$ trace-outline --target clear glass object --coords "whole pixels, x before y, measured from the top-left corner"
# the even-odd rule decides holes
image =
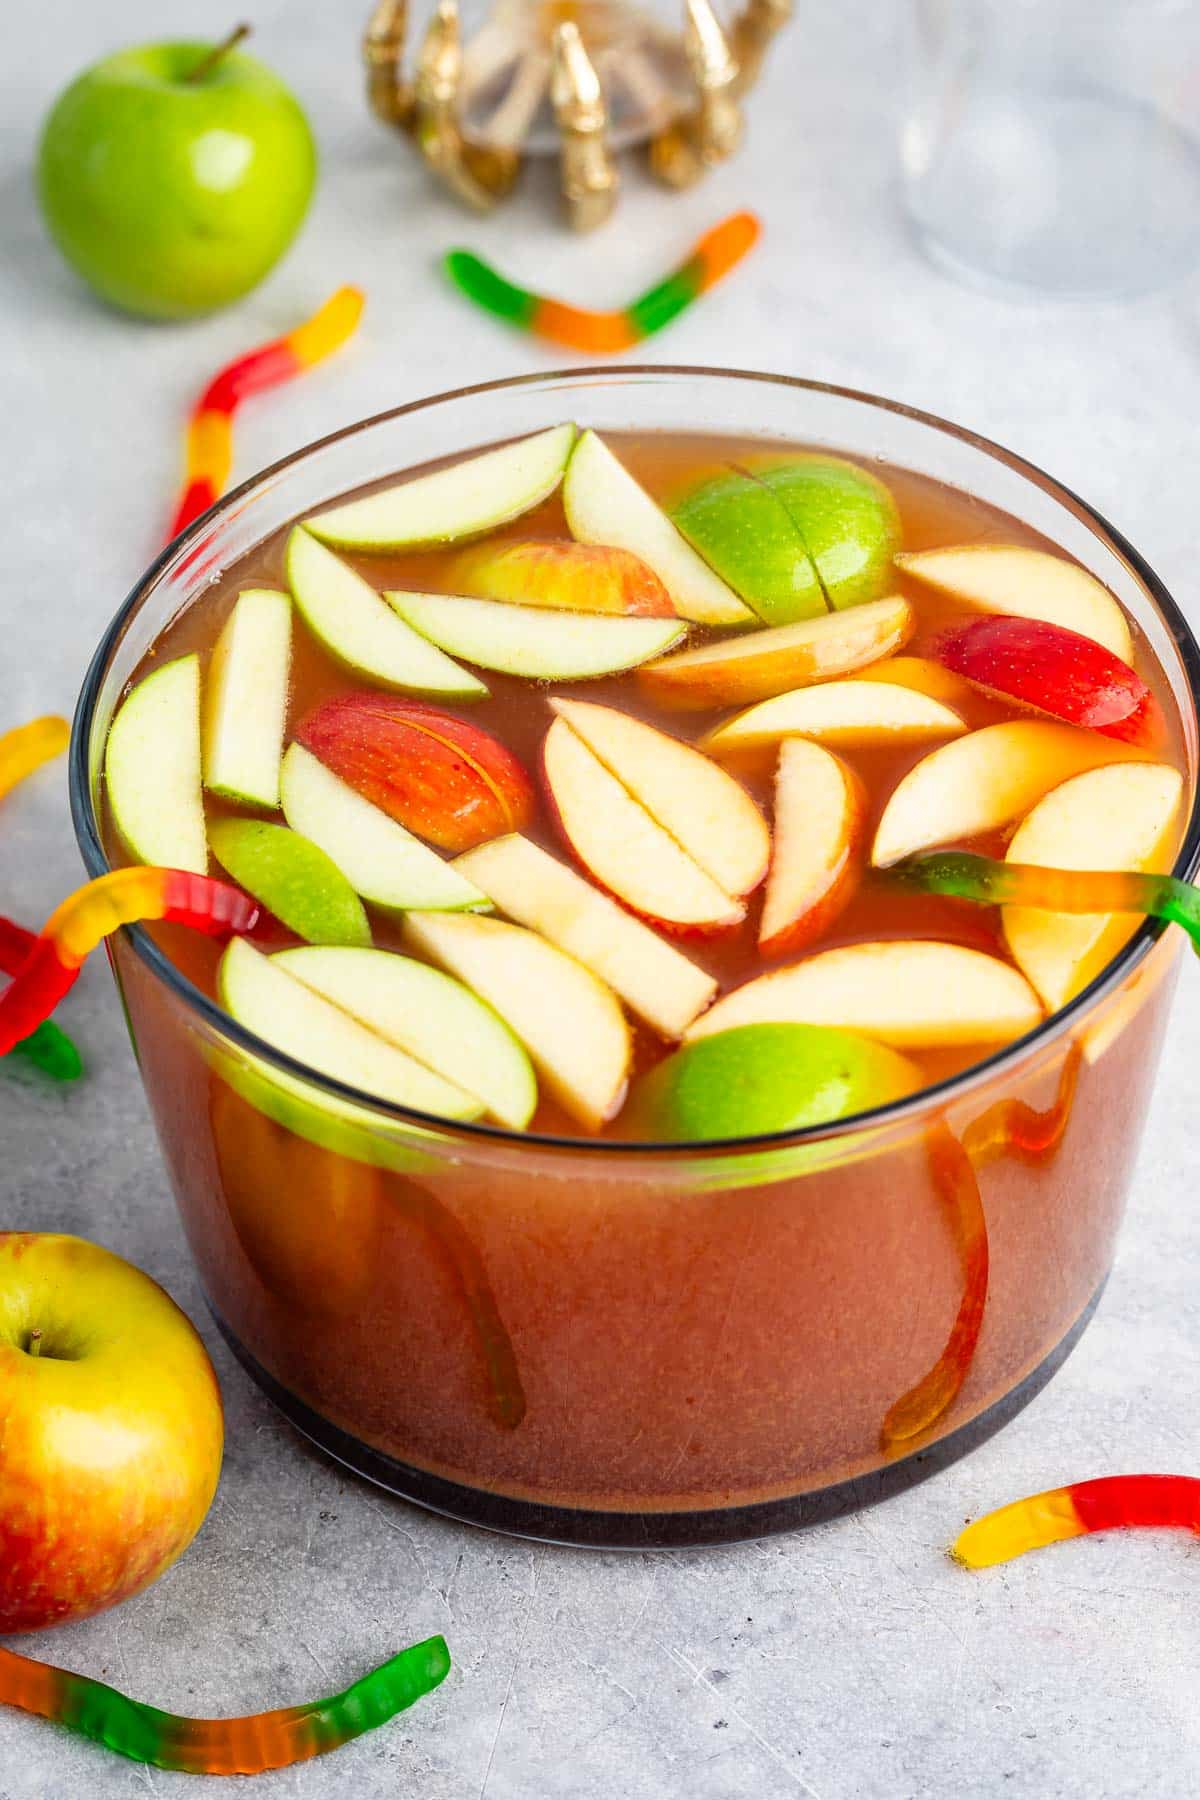
[[[553,1541],[643,1547],[756,1537],[867,1503],[929,1474],[1003,1423],[1053,1371],[1088,1320],[1109,1268],[1173,987],[1177,936],[1146,924],[1095,983],[1043,1027],[962,1075],[887,1109],[809,1131],[702,1146],[559,1140],[408,1114],[316,1074],[250,1035],[196,989],[141,927],[111,940],[112,960],[180,1214],[213,1312],[236,1354],[290,1420],[333,1455],[401,1496],[470,1522]],[[73,818],[89,875],[107,869],[98,813],[106,729],[126,682],[164,626],[225,566],[294,517],[368,481],[572,418],[601,429],[703,431],[821,445],[924,473],[1018,516],[1091,569],[1120,598],[1166,672],[1183,718],[1192,801],[1175,873],[1190,876],[1200,856],[1195,780],[1200,652],[1176,606],[1132,548],[1084,504],[1029,464],[948,424],[868,396],[778,377],[658,366],[517,378],[403,407],[305,449],[238,488],[166,550],[128,598],[96,653],[79,703],[70,758]],[[982,1231],[989,1263],[978,1338],[939,1400],[929,1374],[947,1366],[978,1275]],[[966,1212],[934,1177],[934,1148],[984,1142]],[[986,1141],[998,1106],[1031,1124],[1027,1149],[993,1154]],[[897,1402],[917,1390],[936,1402],[896,1436]]]
[[[1200,11],[1195,0],[909,0],[911,94],[901,133],[901,163],[907,206],[918,235],[933,258],[965,278],[1071,297],[1129,295],[1158,287],[1187,272],[1200,258]]]

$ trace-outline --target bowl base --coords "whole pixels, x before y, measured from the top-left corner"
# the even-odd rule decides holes
[[[263,1369],[209,1302],[216,1325],[240,1364],[291,1425],[334,1460],[397,1497],[458,1522],[517,1537],[574,1547],[613,1550],[657,1550],[730,1544],[790,1532],[875,1505],[936,1474],[992,1436],[1033,1400],[1070,1355],[1094,1314],[1107,1282],[1107,1274],[1078,1318],[1057,1345],[1025,1379],[991,1407],[940,1440],[876,1471],[826,1488],[767,1502],[718,1509],[627,1512],[558,1507],[470,1488],[406,1464],[365,1443],[320,1416]]]

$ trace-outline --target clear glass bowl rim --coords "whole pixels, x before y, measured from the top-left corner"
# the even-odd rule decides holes
[[[500,391],[633,376],[678,381],[716,380],[761,383],[831,396],[900,416],[978,449],[1077,511],[1101,540],[1127,563],[1157,609],[1175,642],[1187,680],[1194,732],[1200,733],[1200,646],[1176,600],[1131,543],[1093,507],[1038,466],[988,438],[912,406],[849,387],[752,370],[691,365],[621,363],[615,368],[577,366],[493,380],[435,394],[360,419],[304,446],[260,470],[226,494],[162,549],[122,603],[90,660],[75,710],[69,752],[69,790],[73,827],[89,879],[111,872],[92,798],[89,757],[92,722],[106,672],[132,620],[166,568],[218,518],[288,468],[363,430],[449,402]],[[391,1126],[406,1126],[447,1139],[511,1149],[521,1146],[598,1157],[654,1156],[681,1158],[797,1147],[883,1129],[950,1104],[1068,1032],[1123,982],[1148,954],[1165,929],[1160,921],[1146,920],[1111,964],[1069,1003],[1042,1024],[963,1071],[898,1102],[809,1128],[733,1138],[662,1142],[565,1136],[448,1119],[392,1104],[318,1072],[245,1029],[176,968],[141,926],[122,929],[144,965],[203,1026],[247,1053],[336,1100],[353,1103]],[[1186,830],[1171,873],[1190,880],[1200,865],[1200,785],[1197,781]]]

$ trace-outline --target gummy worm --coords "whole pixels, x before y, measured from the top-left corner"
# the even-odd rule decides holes
[[[65,719],[55,715],[47,715],[0,735],[0,797],[4,796],[21,781],[44,763],[59,755],[67,747],[71,728]]]
[[[656,333],[684,311],[735,267],[756,243],[762,231],[758,219],[747,211],[729,216],[699,240],[685,262],[620,311],[602,312],[577,307],[517,286],[473,253],[460,249],[451,250],[443,260],[447,275],[463,294],[482,309],[542,339],[594,354],[616,354]]]
[[[314,315],[287,334],[249,352],[225,366],[207,386],[192,412],[187,434],[185,482],[168,535],[168,542],[216,502],[226,485],[232,463],[232,419],[238,405],[245,397],[291,380],[335,351],[355,332],[365,299],[358,287],[345,286],[337,290]]]
[[[1144,1474],[1099,1478],[1049,1490],[994,1510],[965,1528],[952,1547],[951,1554],[968,1568],[980,1568],[1010,1560],[1028,1551],[1091,1532],[1120,1527],[1174,1527],[1200,1534],[1200,1478],[1180,1475]]]
[[[46,1021],[13,1047],[13,1054],[20,1054],[53,1079],[64,1082],[76,1079],[82,1074],[82,1059],[73,1041],[52,1022]],[[12,976],[37,942],[36,935],[0,915],[0,973]]]
[[[175,1715],[135,1701],[106,1684],[0,1648],[0,1702],[55,1721],[135,1761],[186,1773],[224,1775],[250,1775],[294,1764],[328,1752],[386,1722],[441,1684],[450,1668],[450,1656],[443,1637],[436,1636],[404,1650],[336,1696],[309,1704],[240,1718],[208,1720]]]
[[[1027,1162],[1036,1164],[1048,1158],[1059,1146],[1069,1118],[1083,1058],[1081,1045],[1073,1043],[1063,1063],[1055,1102],[1043,1111],[1036,1110],[1023,1101],[1013,1098],[997,1102],[967,1127],[962,1136],[963,1146],[976,1169],[1001,1155],[1011,1154]]]
[[[250,930],[258,919],[259,908],[238,890],[206,876],[154,867],[132,867],[118,870],[85,884],[57,908],[18,966],[8,987],[0,995],[0,1057],[42,1025],[72,986],[87,955],[104,938],[123,925],[150,920],[176,922],[215,937]]]
[[[1076,871],[1002,862],[970,853],[953,851],[916,856],[895,864],[885,874],[909,887],[991,905],[1013,905],[1070,913],[1135,913],[1181,924],[1200,953],[1200,889],[1172,876],[1128,871]]]

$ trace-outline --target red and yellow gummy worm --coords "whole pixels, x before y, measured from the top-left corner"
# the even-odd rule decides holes
[[[187,435],[185,484],[168,535],[168,541],[216,502],[227,483],[232,463],[232,420],[238,404],[250,395],[281,384],[304,372],[339,348],[356,330],[365,300],[360,289],[346,285],[335,292],[313,316],[287,334],[249,352],[227,365],[213,378],[193,409]]]
[[[1096,1531],[1127,1527],[1172,1527],[1200,1534],[1200,1478],[1178,1475],[1140,1474],[1104,1477],[1049,1490],[1012,1503],[987,1514],[966,1528],[952,1547],[952,1556],[969,1568],[981,1568],[1008,1561],[1028,1551]]]
[[[407,1648],[338,1695],[314,1703],[239,1718],[208,1720],[175,1715],[133,1700],[108,1685],[0,1648],[0,1702],[57,1722],[133,1760],[189,1774],[252,1775],[298,1763],[333,1750],[387,1721],[438,1686],[451,1668],[445,1639],[434,1637]]]
[[[473,253],[458,248],[447,253],[444,265],[448,276],[466,297],[486,311],[542,339],[594,354],[614,354],[630,348],[663,328],[731,271],[758,241],[762,226],[753,214],[741,211],[726,218],[697,242],[686,261],[622,310],[603,312],[577,307],[517,286]]]
[[[57,908],[15,970],[11,982],[0,994],[0,1057],[29,1035],[50,1015],[74,983],[85,959],[101,940],[125,924],[157,920],[175,922],[212,936],[222,937],[250,930],[258,919],[258,907],[237,889],[206,876],[165,869],[139,866],[118,870],[85,884]]]
[[[27,724],[0,734],[0,798],[43,764],[62,753],[69,740],[70,728],[66,719],[53,715],[47,715],[36,719]]]

